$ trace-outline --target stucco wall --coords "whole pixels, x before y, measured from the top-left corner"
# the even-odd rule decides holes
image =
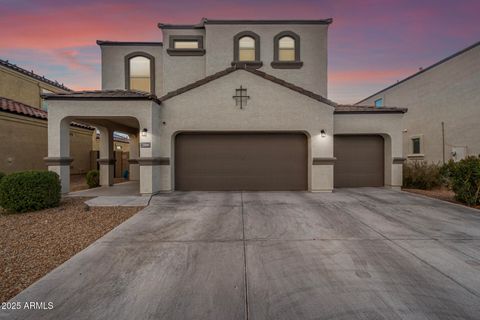
[[[163,31],[163,40],[164,44],[163,49],[163,60],[164,58],[163,74],[165,86],[164,87],[164,94],[189,84],[206,76],[205,67],[206,56],[171,56],[166,52],[169,47],[169,39],[170,35],[200,35],[204,37],[204,47],[206,42],[205,30],[200,29],[200,30],[191,29],[187,30],[175,29],[167,29]],[[223,70],[228,66],[224,66]]]
[[[466,146],[469,154],[480,154],[480,128],[479,124],[480,116],[480,44],[478,46],[412,78],[366,100],[360,103],[372,105],[376,99],[383,98],[384,105],[405,107],[409,109],[404,119],[404,128],[408,130],[403,134],[403,143],[404,155],[407,156],[412,153],[411,136],[423,135],[424,156],[425,161],[442,162],[442,129],[441,122],[445,122],[445,160],[451,159],[451,151],[453,146]]]
[[[163,48],[160,46],[128,46],[106,45],[102,45],[101,47],[102,69],[102,89],[106,90],[115,89],[126,89],[125,76],[125,56],[134,52],[144,52],[152,55],[155,59],[155,93],[160,96],[163,94],[163,78],[162,74],[163,66]]]
[[[162,29],[164,46],[136,46],[102,45],[102,89],[125,89],[125,67],[124,57],[128,54],[135,51],[142,51],[153,55],[156,59],[156,94],[160,96],[171,91],[229,67],[233,59],[233,38],[239,32],[248,30],[257,33],[260,37],[260,53],[263,64],[261,70],[327,97],[327,25],[206,25],[204,29]],[[300,35],[300,58],[304,65],[299,69],[273,69],[270,64],[273,60],[274,50],[274,36],[283,31],[292,31]],[[171,56],[167,53],[170,35],[203,35],[206,52],[204,56]]]
[[[212,74],[230,65],[233,60],[233,39],[236,34],[242,31],[252,31],[260,36],[260,58],[263,63],[261,70],[292,83],[305,88],[326,97],[327,95],[327,37],[328,25],[207,25],[205,27],[207,36],[206,43],[206,71],[207,75]],[[300,36],[300,58],[304,64],[301,69],[273,69],[270,64],[273,60],[274,51],[273,47],[274,43],[274,36],[283,31],[292,31],[296,33]]]
[[[394,158],[402,158],[402,121],[404,114],[369,114],[335,114],[334,121],[334,134],[378,134],[383,136],[385,142],[384,146],[385,154],[384,162],[385,166],[385,186],[400,187],[402,184],[402,163],[394,164]]]
[[[13,115],[1,112],[0,115],[0,141],[2,141],[0,149],[0,171],[7,173],[18,171],[31,170],[47,170],[44,159],[47,155],[47,121],[28,118],[26,117]],[[90,170],[90,159],[91,139],[92,131],[71,127],[70,134],[71,153],[75,160],[71,165],[71,173],[74,174],[84,173]]]
[[[41,95],[41,88],[43,88],[53,92],[65,92],[65,90],[52,86],[2,66],[0,66],[0,97],[2,97],[14,100],[39,109],[41,105],[40,93]]]
[[[307,135],[309,143],[309,182],[310,190],[314,191],[331,190],[333,186],[333,166],[312,166],[312,157],[333,157],[333,136],[321,137],[319,132],[323,129],[330,133],[333,133],[333,108],[322,103],[245,71],[239,70],[207,84],[165,101],[160,111],[160,120],[166,124],[160,123],[160,156],[170,158],[171,166],[162,166],[162,190],[173,190],[174,138],[176,133],[185,131],[301,131]],[[240,85],[247,89],[247,93],[250,97],[247,105],[242,109],[235,105],[235,101],[232,97]]]

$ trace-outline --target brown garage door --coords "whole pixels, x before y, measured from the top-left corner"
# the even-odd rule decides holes
[[[307,140],[305,135],[300,133],[183,133],[176,136],[175,143],[175,190],[307,190]]]
[[[334,187],[375,187],[384,185],[384,142],[383,137],[376,135],[338,135],[334,137],[334,154],[337,159],[334,166]]]

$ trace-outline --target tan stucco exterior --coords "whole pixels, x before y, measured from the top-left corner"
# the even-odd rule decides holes
[[[125,56],[133,52],[145,52],[155,57],[156,95],[161,96],[169,92],[222,70],[231,65],[233,58],[233,39],[236,34],[242,31],[252,31],[260,36],[260,58],[263,63],[261,70],[319,94],[327,98],[327,37],[328,25],[277,25],[205,25],[205,29],[162,29],[163,46],[101,45],[102,55],[102,89],[125,89]],[[299,69],[275,69],[270,65],[273,60],[273,40],[276,34],[285,31],[292,31],[300,36],[300,58],[304,65]],[[203,36],[203,42],[206,53],[201,56],[172,56],[167,53],[169,46],[169,36],[184,35]]]
[[[0,171],[8,174],[16,171],[33,170],[46,170],[47,167],[43,160],[47,155],[47,121],[3,112],[0,112],[0,128],[1,154]],[[85,173],[90,170],[90,155],[92,130],[87,130],[79,128],[71,127],[70,132],[71,155],[74,159],[71,165],[71,174],[80,174]]]
[[[0,171],[7,173],[26,170],[43,170],[48,169],[43,160],[47,155],[47,120],[35,118],[23,115],[0,111],[0,152]],[[30,107],[41,109],[41,94],[43,89],[56,93],[63,93],[68,91],[4,66],[0,64],[0,97],[10,99],[24,104]],[[92,145],[92,130],[74,127],[70,128],[71,151],[75,160],[71,165],[71,174],[85,174],[90,168],[90,152]]]
[[[36,108],[41,108],[41,97],[40,99],[41,89],[45,89],[55,93],[66,92],[68,91],[33,78],[4,66],[0,65],[0,97],[11,99]]]
[[[451,151],[466,151],[466,155],[480,155],[480,93],[480,42],[476,46],[405,81],[358,103],[364,105],[373,105],[376,99],[382,98],[384,105],[405,107],[409,109],[404,119],[403,148],[405,157],[412,159],[419,159],[437,163],[443,161],[442,122],[444,123],[445,147],[445,160],[454,159],[459,159],[460,155],[453,156]],[[412,138],[420,137],[422,149],[419,155],[413,155]]]
[[[328,24],[289,23],[283,24],[269,22],[257,24],[205,24],[204,28],[162,28],[164,43],[120,43],[100,41],[102,52],[102,89],[107,91],[93,93],[89,97],[74,93],[71,98],[59,97],[50,99],[49,148],[50,170],[58,172],[62,178],[63,191],[68,192],[68,159],[70,155],[69,144],[66,135],[68,122],[74,120],[96,126],[100,132],[100,179],[102,185],[111,185],[113,176],[112,169],[113,131],[118,130],[130,134],[130,176],[140,180],[140,192],[146,194],[175,191],[175,136],[182,132],[302,132],[308,139],[308,191],[332,191],[334,183],[334,135],[339,134],[379,134],[385,138],[385,186],[397,187],[401,185],[402,127],[403,110],[396,110],[394,115],[375,112],[356,114],[335,113],[336,105],[325,99],[327,92],[327,34]],[[125,89],[125,56],[141,51],[155,58],[155,94],[161,99],[143,94],[107,90]],[[233,60],[234,36],[241,31],[252,31],[260,36],[260,59],[264,65],[259,70],[267,73],[243,69],[241,63],[229,69]],[[276,69],[271,67],[274,51],[274,36],[283,31],[291,31],[300,36],[300,56],[303,66],[298,69]],[[177,55],[169,50],[169,37],[175,35],[203,36],[203,48],[207,51],[197,50],[191,56]],[[248,99],[246,107],[240,108],[233,97],[240,87],[247,90]]]

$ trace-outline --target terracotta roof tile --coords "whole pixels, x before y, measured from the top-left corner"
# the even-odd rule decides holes
[[[150,100],[154,101],[160,105],[161,102],[156,95],[149,93],[140,91],[128,90],[94,90],[92,91],[74,91],[67,93],[54,93],[44,94],[41,96],[45,99],[56,100],[70,100],[68,99],[76,100],[78,99],[95,100]]]
[[[46,111],[24,104],[20,102],[2,97],[0,97],[0,111],[12,113],[39,119],[46,120],[48,119],[48,114]],[[81,128],[93,130],[94,128],[80,123],[72,122],[71,125]]]

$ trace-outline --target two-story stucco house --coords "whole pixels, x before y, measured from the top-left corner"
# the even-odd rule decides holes
[[[140,192],[144,194],[176,190],[292,190],[331,191],[334,187],[353,186],[402,186],[402,119],[406,109],[385,107],[379,108],[339,105],[327,99],[327,32],[332,20],[217,20],[203,19],[199,24],[191,25],[158,24],[164,42],[123,42],[99,41],[102,57],[102,90],[44,95],[49,104],[49,153],[46,161],[50,169],[60,174],[64,192],[68,192],[69,151],[67,125],[72,119],[97,127],[100,132],[100,179],[102,185],[111,185],[113,180],[112,133],[118,131],[130,134],[130,176],[132,180],[140,180]]]
[[[391,105],[399,105],[408,108],[409,112],[405,115],[403,141],[404,157],[411,160],[423,160],[428,162],[441,163],[451,159],[458,161],[470,155],[480,155],[480,41],[470,46],[386,88],[362,100],[358,104],[382,106],[386,104]]]

